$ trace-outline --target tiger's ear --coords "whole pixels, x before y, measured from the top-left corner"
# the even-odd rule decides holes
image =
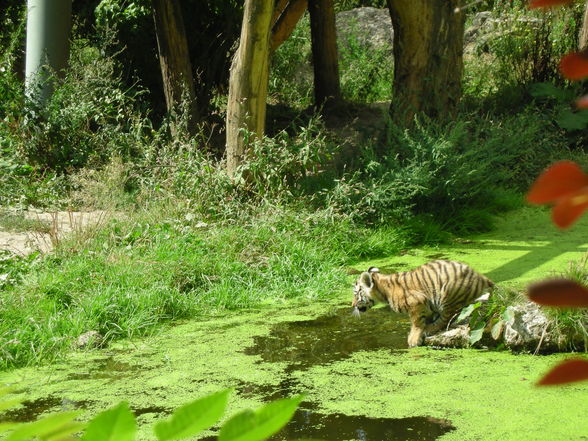
[[[378,269],[380,268],[375,267],[371,267],[368,269],[368,273],[373,273],[381,271]]]
[[[360,283],[365,286],[369,288],[370,288],[373,286],[373,282],[371,273],[369,272],[363,272],[360,277]]]

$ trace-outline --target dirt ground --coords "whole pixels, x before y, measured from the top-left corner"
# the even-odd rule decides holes
[[[33,229],[22,231],[8,231],[0,225],[0,250],[6,250],[18,255],[27,255],[37,251],[44,253],[51,251],[59,241],[72,232],[80,232],[88,227],[98,225],[112,217],[112,214],[101,210],[84,212],[74,211],[55,211],[51,212],[35,211],[27,211],[20,213],[31,225],[36,225]]]

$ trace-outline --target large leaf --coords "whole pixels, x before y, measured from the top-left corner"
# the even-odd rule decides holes
[[[155,427],[155,434],[160,441],[174,440],[192,436],[211,426],[221,418],[225,410],[227,404],[228,396],[231,390],[227,389],[202,398],[178,408],[169,419],[158,422]]]
[[[562,307],[588,307],[588,289],[581,285],[573,281],[565,279],[554,279],[538,282],[533,284],[528,287],[528,296],[532,301],[542,305]]]
[[[588,380],[588,360],[578,358],[576,359],[569,359],[559,364],[550,370],[537,384],[542,386],[551,385],[556,385],[580,381]]]
[[[504,326],[505,322],[502,320],[498,320],[493,326],[491,330],[491,335],[494,340],[498,340],[500,337],[502,333]]]
[[[531,0],[529,3],[529,9],[540,8],[553,7],[568,4],[574,1],[575,0]]]
[[[20,423],[4,422],[6,423],[0,423],[0,433],[7,432],[5,431],[11,430],[20,425]]]
[[[571,91],[560,88],[551,83],[545,82],[541,82],[530,85],[529,90],[530,95],[537,98],[553,98],[558,101],[568,101],[572,100],[574,95]]]
[[[477,309],[477,308],[482,304],[478,302],[478,303],[471,304],[463,308],[459,316],[457,317],[456,322],[460,322],[471,315],[473,311]]]
[[[561,58],[559,67],[562,74],[569,80],[580,80],[588,77],[588,55],[587,51],[582,51],[580,52],[572,53],[568,54]]]
[[[557,124],[562,128],[569,131],[578,130],[585,130],[588,126],[588,111],[584,110],[577,111],[575,112],[569,109],[567,109],[562,111],[557,115],[556,120]]]
[[[8,437],[5,441],[22,441],[37,437],[43,440],[48,440],[55,441],[65,439],[69,439],[69,435],[78,431],[84,426],[73,421],[80,413],[79,411],[71,411],[53,414],[36,421],[18,426]]]
[[[236,415],[224,424],[219,433],[218,441],[260,441],[264,440],[272,435],[282,428],[292,417],[303,397],[303,395],[275,401],[268,404],[255,411],[247,410]]]
[[[126,402],[122,402],[115,407],[102,412],[92,419],[89,423],[86,431],[80,441],[133,441],[137,430],[137,424],[134,416]]]
[[[470,335],[469,340],[470,344],[472,345],[476,343],[482,338],[484,330],[484,326],[483,325],[479,327],[470,331]]]
[[[554,202],[561,198],[579,190],[588,185],[588,177],[578,165],[571,161],[560,161],[553,164],[542,172],[542,173],[536,180],[527,194],[527,199],[530,203],[539,204]]]

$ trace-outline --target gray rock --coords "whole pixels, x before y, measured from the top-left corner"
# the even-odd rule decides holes
[[[547,348],[557,346],[549,330],[550,326],[550,322],[537,304],[528,302],[522,305],[508,306],[506,313],[509,319],[505,321],[503,340],[506,346],[512,349],[538,350],[540,344],[543,349]]]
[[[470,26],[465,30],[464,37],[464,54],[470,54],[490,51],[490,46],[493,40],[518,32],[522,29],[536,28],[540,27],[543,22],[541,18],[523,16],[517,17],[494,17],[490,11],[482,11],[475,15]]]
[[[470,329],[468,325],[460,325],[456,327],[440,333],[425,337],[425,345],[430,346],[435,346],[457,348],[466,348],[470,346]]]
[[[391,50],[393,43],[393,32],[391,19],[388,9],[382,9],[370,7],[363,7],[341,12],[336,15],[336,24],[338,45],[340,50],[350,45],[350,42],[354,42],[362,46],[365,46],[371,49],[387,49]]]
[[[79,349],[85,349],[102,346],[104,342],[103,336],[97,331],[91,330],[80,335],[75,341],[74,346]]]

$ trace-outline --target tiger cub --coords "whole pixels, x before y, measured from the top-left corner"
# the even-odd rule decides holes
[[[409,348],[421,345],[426,335],[438,332],[445,328],[453,317],[464,307],[478,299],[483,300],[487,299],[494,283],[486,277],[465,264],[453,261],[437,260],[423,265],[411,271],[392,274],[381,274],[377,268],[370,268],[367,272],[363,272],[355,284],[353,306],[355,315],[366,311],[377,303],[388,303],[393,311],[408,313],[412,324],[408,339]]]

